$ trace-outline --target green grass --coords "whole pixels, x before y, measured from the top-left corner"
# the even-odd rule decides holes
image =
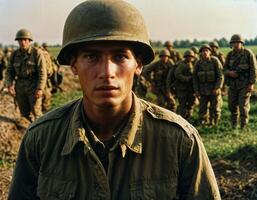
[[[54,94],[52,98],[51,110],[52,109],[53,109],[65,104],[71,101],[79,98],[82,97],[82,92],[79,90],[75,91],[73,91],[68,93],[62,92],[64,93],[59,93],[59,92]]]

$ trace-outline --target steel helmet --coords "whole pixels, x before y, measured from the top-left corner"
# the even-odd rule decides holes
[[[209,49],[211,51],[212,50],[210,46],[207,44],[203,44],[200,48],[199,52],[200,52],[204,49]]]
[[[159,54],[159,57],[163,56],[167,56],[170,57],[170,52],[166,49],[162,50],[161,50]]]
[[[33,39],[32,35],[30,31],[26,29],[20,29],[16,34],[15,40],[22,39],[30,39],[28,40],[33,41]]]
[[[166,41],[164,44],[165,47],[173,47],[173,45],[172,41]]]
[[[230,43],[239,42],[243,43],[244,45],[244,40],[242,36],[238,34],[233,34],[235,35],[232,35],[230,42]]]
[[[186,50],[188,51],[185,51],[183,56],[185,57],[190,56],[191,57],[195,57],[195,53],[191,50]]]
[[[214,47],[219,48],[219,44],[215,41],[213,41],[209,43],[210,47]]]
[[[42,48],[43,46],[44,48],[49,46],[48,45],[46,42],[43,42],[42,44]]]
[[[137,9],[125,1],[121,0],[88,0],[75,7],[70,13],[66,20],[64,27],[62,48],[57,58],[60,64],[69,65],[72,52],[77,45],[83,43],[89,43],[95,41],[123,41],[131,43],[135,49],[135,51],[141,55],[143,64],[149,64],[154,58],[154,52],[150,44],[149,38],[143,17]]]
[[[194,46],[190,48],[196,55],[199,51],[198,47]]]

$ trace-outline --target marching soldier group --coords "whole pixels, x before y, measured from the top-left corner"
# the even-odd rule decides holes
[[[221,116],[222,94],[227,94],[226,87],[228,90],[228,104],[231,115],[231,126],[236,129],[240,116],[240,124],[241,128],[245,127],[249,120],[250,98],[256,78],[256,59],[253,53],[248,49],[244,47],[244,41],[240,35],[236,34],[231,37],[230,44],[232,49],[225,58],[224,54],[220,52],[218,43],[215,41],[208,44],[203,44],[198,51],[198,47],[193,47],[185,52],[182,60],[179,52],[174,49],[172,43],[168,40],[164,45],[166,48],[159,53],[159,60],[146,66],[142,73],[142,77],[137,80],[147,80],[151,86],[151,90],[157,97],[157,103],[161,106],[176,112],[185,118],[190,120],[194,107],[198,99],[199,105],[199,120],[200,124],[205,125],[216,126]],[[142,87],[142,82],[136,81],[140,86],[135,91],[139,94]],[[176,106],[175,96],[177,98],[178,104],[177,109]]]

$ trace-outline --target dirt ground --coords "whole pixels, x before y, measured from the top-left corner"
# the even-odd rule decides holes
[[[221,160],[211,160],[217,179],[221,194],[223,200],[257,200],[257,151],[250,147],[246,147],[240,150],[229,157]],[[15,120],[19,118],[19,113],[13,102],[13,98],[2,92],[0,95],[0,159],[0,200],[6,200],[9,186],[12,176],[13,165],[9,164],[15,161],[20,142],[24,134],[25,129],[17,127]],[[64,92],[67,91],[78,88],[78,83],[74,84],[69,84],[74,82],[74,76],[70,72],[68,68],[64,68],[65,77],[64,82],[61,86]]]

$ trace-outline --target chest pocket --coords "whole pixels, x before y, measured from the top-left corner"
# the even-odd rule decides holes
[[[63,180],[48,176],[40,175],[39,174],[38,185],[37,194],[40,199],[43,200],[71,200],[75,199],[75,196],[76,184],[72,181]]]
[[[166,181],[144,181],[143,183],[139,184],[135,184],[131,185],[130,190],[130,194],[131,200],[153,200],[162,199],[171,200],[175,200],[177,195],[176,196],[177,186],[176,181],[168,180],[164,180]]]
[[[16,74],[20,72],[20,68],[21,64],[20,62],[14,62],[13,65],[14,69],[16,73]]]
[[[197,74],[198,78],[200,83],[202,83],[206,82],[206,73],[203,71],[199,71]]]
[[[27,63],[27,75],[31,75],[35,73],[36,71],[36,63],[34,61],[28,60]]]
[[[212,83],[210,82],[215,82],[215,71],[208,71],[207,73],[206,71],[206,76],[207,82]]]

